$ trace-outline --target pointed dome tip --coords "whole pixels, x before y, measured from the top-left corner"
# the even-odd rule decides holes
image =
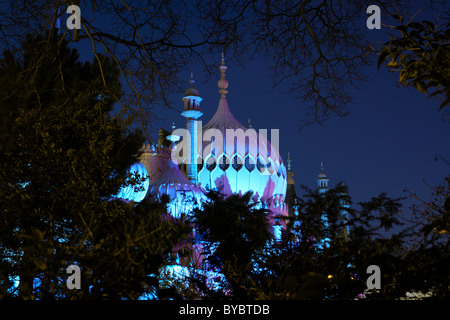
[[[189,83],[190,83],[190,87],[185,91],[185,96],[199,96],[199,91],[193,87],[195,82],[193,78],[193,72],[191,72]]]

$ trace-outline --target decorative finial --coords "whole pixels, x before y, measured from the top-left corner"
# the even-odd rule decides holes
[[[175,128],[175,126],[174,121],[171,127],[172,129],[172,133],[166,137],[166,139],[172,142],[170,146],[170,149],[172,150],[172,154],[175,151],[176,147],[176,142],[180,140],[182,138],[178,135],[176,135],[174,134]]]
[[[323,161],[322,163],[321,161],[321,171],[324,171]]]
[[[225,66],[224,58],[224,54],[222,51],[222,62],[220,67],[219,68],[221,72],[221,77],[219,81],[218,80],[219,93],[221,94],[221,98],[225,98],[228,91],[226,90],[228,87],[228,82],[225,77],[225,73],[227,69],[227,66]]]
[[[190,83],[190,87],[185,91],[185,96],[199,96],[199,91],[193,87],[195,82],[193,78],[193,72],[191,72],[189,83]]]
[[[290,152],[288,152],[287,163],[288,171],[291,171],[291,161],[292,161],[290,157]]]
[[[251,122],[249,117],[248,119],[248,128],[252,128]]]
[[[192,89],[195,82],[193,78],[193,72],[191,72],[191,75],[189,83],[191,84],[191,87]]]
[[[175,155],[175,151],[177,148],[177,144],[175,143],[181,139],[180,135],[174,134],[175,128],[175,122],[172,122],[172,134],[167,136],[166,139],[173,142],[170,145],[170,158],[174,164],[178,164],[178,161],[176,156]]]

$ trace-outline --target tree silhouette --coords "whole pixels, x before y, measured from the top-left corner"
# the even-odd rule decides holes
[[[400,36],[396,36],[383,45],[378,61],[378,68],[389,58],[390,62],[385,65],[390,71],[399,73],[399,83],[405,86],[411,86],[430,97],[434,97],[442,101],[439,110],[450,104],[450,23],[446,24],[446,29],[439,30],[437,25],[429,21],[417,22],[410,22],[403,24],[403,18],[399,16],[395,16],[401,24],[394,28],[400,32]]]
[[[204,202],[202,208],[194,209],[193,216],[193,221],[202,241],[206,247],[206,251],[211,253],[207,256],[209,264],[213,270],[223,274],[226,281],[221,284],[223,290],[231,290],[232,297],[236,299],[247,299],[251,297],[250,292],[252,274],[254,274],[254,260],[263,250],[272,238],[269,228],[267,213],[265,209],[255,209],[256,204],[252,199],[252,192],[248,192],[241,196],[235,194],[226,198],[217,191],[211,191],[207,194],[208,200]]]
[[[119,73],[113,62],[105,57],[92,63],[79,63],[76,51],[68,49],[66,41],[60,41],[57,36],[29,38],[24,44],[22,59],[4,51],[0,64],[1,102],[0,108],[7,117],[7,130],[3,131],[0,152],[0,199],[1,222],[0,231],[1,297],[17,297],[23,299],[88,298],[135,298],[144,293],[158,294],[158,268],[165,263],[165,254],[183,235],[182,226],[163,219],[167,210],[163,204],[150,204],[145,201],[138,205],[113,198],[127,179],[126,169],[138,160],[144,139],[139,132],[130,132],[119,118],[110,115],[115,99],[112,95],[120,95]],[[66,268],[71,264],[78,264],[82,271],[82,289],[70,291],[66,287]],[[16,289],[14,283],[19,277],[21,282]]]
[[[155,114],[153,108],[157,105],[171,106],[169,95],[175,91],[179,92],[186,80],[180,77],[186,63],[200,63],[204,70],[211,75],[217,68],[206,61],[215,61],[222,50],[229,60],[243,64],[257,53],[269,58],[268,68],[273,69],[273,84],[287,83],[290,87],[290,92],[301,101],[305,112],[304,125],[316,122],[321,123],[333,116],[344,116],[348,114],[347,104],[353,100],[349,89],[356,87],[366,78],[361,68],[369,63],[370,45],[366,39],[367,33],[364,25],[357,22],[370,4],[380,5],[384,13],[395,7],[408,6],[408,1],[368,1],[350,0],[345,2],[324,0],[280,1],[229,0],[217,1],[130,1],[118,0],[92,1],[79,0],[81,11],[81,28],[76,38],[79,43],[87,44],[98,59],[103,53],[115,61],[122,74],[126,94],[120,97],[121,115],[140,127],[146,133]],[[66,9],[70,1],[21,0],[1,6],[0,41],[5,47],[15,48],[25,33],[60,30],[61,38],[72,38],[72,31],[66,30],[65,23],[67,18]]]
[[[203,240],[209,243],[210,252],[208,258],[210,269],[223,274],[224,279],[215,290],[208,286],[205,278],[195,276],[190,279],[191,289],[198,292],[191,295],[206,299],[317,299],[324,300],[384,299],[403,299],[412,294],[428,293],[431,298],[444,298],[448,296],[448,273],[445,269],[449,259],[448,242],[448,233],[443,231],[440,220],[422,221],[424,227],[418,230],[419,223],[409,223],[401,217],[401,199],[392,199],[383,193],[364,202],[352,204],[348,189],[345,185],[340,184],[324,193],[304,187],[305,194],[298,199],[299,214],[288,218],[287,224],[289,228],[283,232],[282,241],[278,243],[270,241],[271,237],[263,212],[254,209],[247,194],[242,197],[235,195],[225,199],[217,193],[211,193],[203,209],[197,209],[194,213],[194,220]],[[382,289],[368,289],[367,282],[368,277],[367,268],[372,265],[380,266]],[[413,241],[418,234],[424,235],[438,222],[440,227],[433,231],[438,238],[432,237],[427,240]],[[445,192],[441,190],[437,197],[445,199]],[[416,210],[422,220],[428,215]]]

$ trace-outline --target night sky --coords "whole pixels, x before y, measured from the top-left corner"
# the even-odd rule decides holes
[[[227,98],[231,112],[240,123],[246,125],[249,117],[254,129],[280,129],[280,153],[284,160],[290,151],[298,196],[302,194],[300,184],[317,187],[316,177],[320,171],[320,163],[323,162],[331,187],[341,180],[347,184],[354,202],[364,201],[385,191],[390,197],[406,196],[405,189],[418,194],[425,200],[429,200],[431,195],[430,186],[438,185],[450,171],[450,165],[441,159],[435,160],[437,154],[450,162],[450,115],[447,110],[438,111],[440,102],[423,94],[412,88],[397,87],[398,74],[389,73],[384,66],[377,70],[376,61],[363,69],[371,80],[360,83],[360,89],[351,90],[354,102],[347,107],[351,114],[343,118],[335,117],[320,125],[316,124],[300,129],[307,104],[286,93],[290,88],[286,83],[272,89],[273,76],[270,69],[272,62],[257,56],[242,67],[235,61],[228,59],[225,51],[225,61],[228,68],[226,75],[229,82]],[[199,64],[186,65],[179,77],[187,80],[183,90],[170,95],[174,110],[160,107],[155,110],[162,119],[153,121],[151,135],[156,141],[158,129],[162,127],[169,129],[174,121],[177,128],[185,128],[185,120],[180,114],[183,108],[182,96],[189,85],[190,71],[194,72],[195,85],[203,99],[199,109],[204,113],[201,119],[205,125],[215,113],[219,100],[217,82],[220,77],[219,69],[207,82],[207,75]],[[388,28],[384,26],[379,30],[366,29],[366,20],[369,15],[362,13],[360,27],[367,30],[369,41],[377,47],[378,40],[383,43],[388,40]],[[91,49],[87,40],[73,45],[80,50],[82,59],[91,59]],[[422,12],[416,17],[416,21],[436,19],[436,12]],[[222,49],[218,48],[216,61],[205,61],[220,66]]]
[[[248,63],[244,68],[234,66],[232,61],[227,62],[227,77],[229,84],[227,97],[230,109],[238,121],[245,125],[250,117],[252,126],[256,129],[267,129],[270,139],[270,129],[280,129],[280,153],[285,161],[289,151],[293,162],[292,169],[295,173],[297,192],[301,194],[299,184],[315,187],[317,176],[320,171],[320,164],[322,160],[332,187],[341,180],[346,183],[355,202],[367,200],[381,192],[386,192],[393,197],[405,196],[404,189],[429,197],[430,191],[423,180],[433,187],[441,182],[450,169],[442,160],[434,161],[435,155],[439,154],[450,162],[450,121],[446,120],[443,112],[438,112],[439,101],[431,99],[413,89],[396,86],[397,75],[391,74],[384,69],[377,70],[376,65],[367,68],[372,75],[370,80],[361,84],[361,90],[353,90],[355,103],[349,106],[351,114],[343,118],[335,117],[321,125],[312,125],[299,130],[304,116],[304,106],[293,95],[283,94],[290,88],[282,86],[272,89],[272,75],[268,67],[270,63],[261,58]],[[220,73],[217,69],[217,78],[205,84],[193,69],[197,87],[203,100],[200,106],[203,124],[209,121],[216,111],[219,100],[217,81],[220,77]],[[185,119],[174,110],[166,110],[162,113],[167,119],[158,121],[159,125],[169,128],[173,120],[177,128],[185,127]],[[181,113],[183,106],[181,92],[178,100],[173,99]],[[188,80],[191,72],[186,71],[186,89],[189,85]],[[155,124],[153,136],[157,136],[158,128]],[[219,55],[217,64],[221,64]]]

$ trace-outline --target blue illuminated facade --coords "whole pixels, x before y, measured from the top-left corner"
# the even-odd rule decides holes
[[[188,214],[204,200],[206,191],[210,189],[217,190],[226,196],[233,194],[243,194],[249,191],[253,192],[253,199],[259,206],[267,209],[274,239],[280,241],[283,228],[287,228],[283,217],[299,215],[300,211],[295,190],[294,174],[291,168],[291,161],[289,153],[286,167],[274,143],[267,138],[267,130],[256,131],[251,125],[245,126],[238,122],[229,109],[227,97],[229,83],[226,77],[227,67],[222,56],[218,85],[220,97],[217,109],[213,117],[204,126],[201,118],[203,114],[200,109],[201,98],[199,92],[194,86],[193,76],[191,73],[190,86],[182,99],[184,106],[181,114],[186,120],[186,128],[182,139],[176,133],[175,126],[172,126],[172,135],[165,137],[162,128],[159,133],[158,143],[143,145],[143,152],[140,162],[131,167],[129,171],[148,177],[138,190],[131,186],[122,188],[118,197],[137,202],[142,201],[146,196],[157,200],[166,194],[171,199],[167,210],[175,217],[179,217],[181,213]],[[324,194],[328,191],[328,179],[321,163],[321,170],[317,179],[319,193]],[[181,147],[185,147],[182,158],[175,156]],[[172,142],[171,147],[167,147],[163,142],[166,138]],[[325,214],[322,218],[325,227],[328,223]]]
[[[202,125],[200,106],[202,100],[198,90],[194,88],[194,81],[191,73],[190,85],[182,99],[185,108],[180,114],[186,118],[186,134],[180,144],[186,144],[186,152],[183,159],[175,159],[174,155],[177,145],[176,133],[171,135],[172,147],[164,146],[164,137],[162,131],[156,145],[145,145],[142,157],[132,170],[137,170],[148,175],[145,191],[134,192],[133,188],[124,188],[118,196],[129,200],[140,201],[145,197],[160,198],[164,193],[170,197],[169,211],[175,216],[179,216],[181,210],[193,209],[191,205],[185,205],[188,201],[200,203],[208,189],[218,190],[226,196],[236,193],[240,195],[252,190],[254,199],[260,206],[268,209],[272,225],[277,226],[272,229],[278,239],[285,224],[279,217],[288,215],[288,207],[285,202],[287,183],[287,172],[282,159],[273,141],[275,136],[271,133],[272,143],[267,137],[267,130],[257,131],[253,128],[244,126],[236,120],[229,108],[227,98],[228,81],[224,75],[227,69],[222,56],[222,62],[219,68],[221,76],[218,82],[220,98],[216,112],[210,121]]]

